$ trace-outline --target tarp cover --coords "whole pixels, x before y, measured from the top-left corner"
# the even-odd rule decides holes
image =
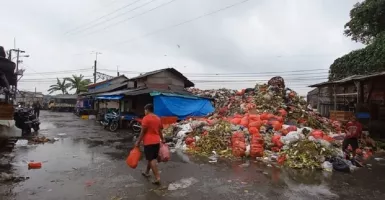
[[[170,116],[176,116],[180,119],[184,119],[187,117],[194,117],[192,116],[198,117],[205,116],[210,113],[214,112],[214,108],[209,99],[196,99],[188,98],[173,96],[167,96],[159,95],[154,97],[154,113],[161,117]]]
[[[107,100],[119,100],[123,98],[123,95],[107,95],[105,96],[97,96],[96,99]]]

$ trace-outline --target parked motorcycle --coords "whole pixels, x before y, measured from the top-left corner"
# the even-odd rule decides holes
[[[101,125],[106,129],[107,127],[110,131],[114,132],[118,129],[119,125],[120,114],[117,112],[110,112],[112,113],[107,113],[104,115],[104,119],[100,121]]]
[[[138,133],[141,132],[142,128],[142,118],[136,117],[135,117],[130,121],[129,126],[133,131],[134,133]]]
[[[17,108],[14,114],[14,118],[16,127],[22,130],[22,134],[23,136],[26,135],[31,134],[31,129],[33,129],[35,133],[36,131],[37,133],[40,128],[40,123],[39,121],[34,114],[32,109],[24,108]]]

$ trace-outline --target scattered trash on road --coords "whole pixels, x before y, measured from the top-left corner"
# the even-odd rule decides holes
[[[198,180],[192,177],[188,178],[185,178],[173,183],[169,184],[168,189],[168,190],[172,191],[180,189],[184,189],[190,187],[190,186],[195,184],[199,182]]]

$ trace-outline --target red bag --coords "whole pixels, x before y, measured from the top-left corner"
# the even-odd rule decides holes
[[[280,138],[281,140],[281,136],[279,135],[274,135],[272,138],[272,142],[275,146],[279,148],[279,149],[283,147],[285,145],[281,142]]]
[[[233,118],[230,122],[233,124],[238,125],[241,123],[241,118]]]
[[[324,134],[323,131],[319,130],[314,130],[311,132],[311,136],[312,136],[316,139],[323,139]]]
[[[297,131],[297,127],[295,126],[290,126],[287,128],[288,132]]]
[[[264,142],[260,135],[253,135],[251,140],[250,151],[250,156],[253,158],[259,157],[263,157],[264,149],[263,147],[264,143]]]
[[[161,143],[160,146],[158,157],[160,162],[166,162],[170,160],[170,153],[169,148],[167,144]]]
[[[259,130],[255,127],[250,127],[249,129],[249,133],[252,135],[259,134]]]
[[[136,168],[139,162],[141,155],[140,149],[138,147],[134,147],[130,152],[130,153],[126,160],[126,164],[130,167],[134,169]]]
[[[262,126],[262,122],[260,121],[250,121],[249,125],[249,129],[251,127],[256,127],[258,129]]]

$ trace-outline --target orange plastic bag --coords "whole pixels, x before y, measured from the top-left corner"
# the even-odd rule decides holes
[[[170,153],[169,148],[167,144],[161,143],[160,146],[159,152],[158,157],[159,155],[159,161],[162,162],[166,162],[170,160]]]
[[[130,153],[126,160],[126,164],[130,167],[134,169],[136,168],[139,162],[141,155],[140,149],[138,147],[134,147],[130,152]]]
[[[312,136],[316,139],[323,139],[324,135],[324,132],[320,130],[314,130],[311,132],[311,136]]]
[[[281,142],[280,138],[281,140],[281,136],[279,135],[274,135],[272,138],[272,142],[275,146],[279,148],[279,149],[283,147],[285,145]]]
[[[252,135],[259,134],[259,130],[255,127],[250,127],[249,129],[249,133]]]
[[[238,125],[241,123],[241,118],[233,118],[230,122],[233,124]]]
[[[256,127],[258,129],[262,126],[262,122],[260,121],[250,121],[249,126],[250,127]]]
[[[33,169],[40,169],[42,167],[42,163],[40,162],[32,162],[28,163],[28,168]]]

